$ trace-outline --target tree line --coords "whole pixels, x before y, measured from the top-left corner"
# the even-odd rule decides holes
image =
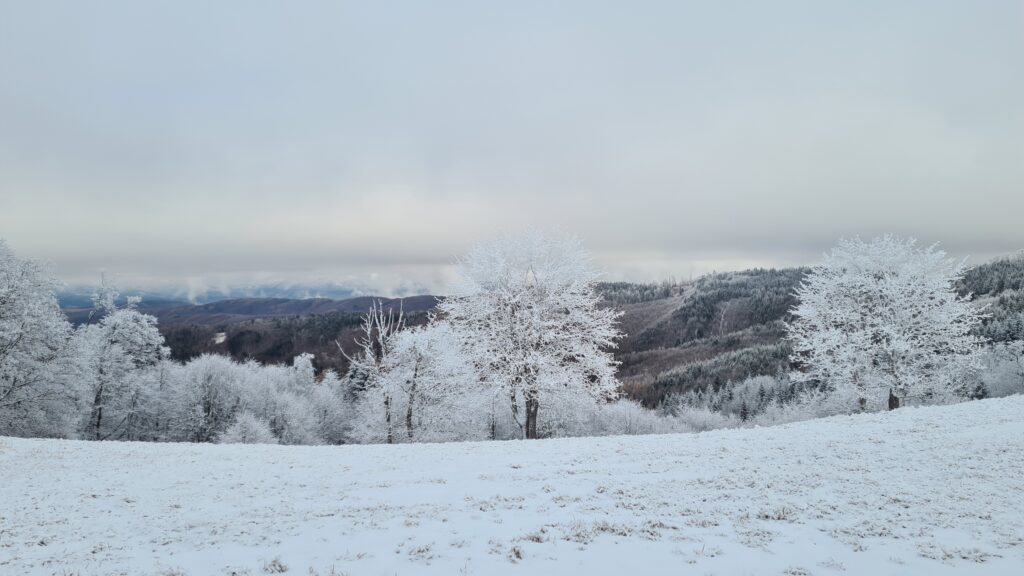
[[[918,247],[914,241],[888,236],[868,241],[844,240],[818,265],[807,270],[758,273],[767,288],[737,304],[734,316],[708,314],[709,299],[693,298],[680,325],[695,333],[718,330],[727,322],[751,323],[766,313],[754,303],[770,302],[771,314],[788,305],[786,320],[776,327],[786,338],[710,359],[662,375],[660,382],[673,391],[653,411],[623,398],[613,351],[622,338],[618,325],[620,312],[608,303],[609,291],[625,303],[676,290],[667,284],[631,291],[620,285],[603,285],[577,238],[537,232],[478,244],[458,265],[458,280],[436,310],[410,324],[402,311],[375,306],[362,318],[354,341],[333,343],[349,361],[345,374],[315,368],[313,355],[298,353],[290,365],[241,362],[213,354],[182,361],[173,359],[153,317],[139,311],[133,298],[120,306],[116,289],[105,285],[93,296],[93,317],[73,328],[56,305],[57,281],[43,264],[18,257],[0,241],[0,435],[115,440],[313,444],[363,442],[391,443],[689,431],[783,422],[822,416],[1024,392],[1024,348],[1020,340],[988,338],[991,313],[974,302],[964,286],[989,282],[933,247]],[[746,294],[727,278],[715,278],[706,292]],[[789,296],[779,296],[780,288],[797,280],[797,286]],[[772,373],[750,375],[750,369],[771,364]],[[680,391],[673,380],[704,383]]]

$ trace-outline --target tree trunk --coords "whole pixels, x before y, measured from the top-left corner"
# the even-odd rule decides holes
[[[415,399],[415,383],[414,383],[411,391],[409,397],[405,419],[406,430],[408,439],[411,443],[413,440],[413,422],[414,410],[413,406]]]
[[[537,439],[537,417],[539,406],[539,400],[535,397],[528,397],[526,400],[526,417],[525,434],[527,439]]]
[[[385,406],[385,419],[387,431],[387,444],[394,444],[393,431],[391,421],[391,400],[389,396],[386,396],[384,404]]]
[[[889,411],[894,410],[900,407],[900,401],[898,397],[894,395],[892,390],[890,387],[889,391],[888,406]]]
[[[418,375],[419,360],[417,359],[409,390],[409,395],[405,420],[406,428],[408,439],[411,443],[413,440],[414,403],[416,398],[416,391]]]
[[[522,433],[524,438],[526,438],[526,429],[522,422],[519,419],[519,414],[518,403],[515,391],[512,391],[510,395],[511,407],[511,412],[513,420],[520,429]]]
[[[94,413],[94,434],[95,440],[101,440],[101,428],[103,413],[102,399],[103,389],[102,383],[96,390],[94,401],[94,405],[93,409]]]

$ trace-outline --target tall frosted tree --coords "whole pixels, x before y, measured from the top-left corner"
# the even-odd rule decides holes
[[[602,305],[596,290],[597,274],[577,239],[568,235],[533,232],[519,237],[506,237],[477,245],[458,266],[459,277],[451,295],[438,304],[443,316],[462,337],[485,386],[499,399],[504,398],[524,438],[537,438],[539,416],[543,405],[563,395],[573,398],[585,397],[598,401],[615,397],[618,387],[615,372],[616,364],[610,352],[620,334],[615,324],[619,313]]]
[[[73,390],[68,370],[72,353],[69,347],[71,328],[59,307],[55,295],[58,283],[45,266],[36,261],[18,258],[0,239],[0,435],[47,436],[67,436],[72,434],[77,405],[77,391]]]
[[[156,317],[139,312],[135,307],[139,299],[129,298],[127,307],[117,308],[114,303],[118,294],[104,282],[104,286],[94,297],[94,308],[105,313],[98,323],[81,326],[75,336],[82,366],[82,377],[87,386],[85,403],[91,407],[83,423],[83,436],[92,439],[136,439],[140,429],[140,416],[144,413],[143,406],[146,379],[142,377],[143,372],[155,368],[161,360],[169,357],[169,351],[157,327]]]
[[[915,240],[886,235],[868,242],[858,239],[842,240],[820,265],[814,267],[796,291],[800,302],[793,310],[796,319],[786,327],[793,349],[792,361],[804,369],[795,374],[795,380],[818,381],[853,408],[895,407],[908,401],[935,400],[953,394],[967,394],[968,374],[979,367],[979,352],[984,341],[971,333],[983,318],[980,310],[955,292],[954,283],[964,274],[963,264],[950,259],[934,246],[919,248]]]

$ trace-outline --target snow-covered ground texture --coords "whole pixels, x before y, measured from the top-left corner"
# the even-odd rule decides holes
[[[318,447],[110,443],[0,438],[0,574],[110,574],[213,575],[283,573],[303,575],[428,574],[723,574],[1024,574],[1024,396],[821,420],[771,428],[722,431],[701,434],[432,445]]]

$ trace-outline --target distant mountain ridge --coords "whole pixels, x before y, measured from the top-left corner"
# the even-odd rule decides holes
[[[149,301],[145,299],[138,305],[139,309],[156,317],[162,326],[177,326],[188,325],[207,326],[226,325],[261,318],[316,315],[336,313],[363,314],[377,302],[386,310],[403,310],[410,313],[427,311],[436,305],[437,297],[429,295],[401,298],[390,298],[363,296],[339,300],[323,298],[296,299],[280,298],[246,298],[222,300],[205,304],[193,304],[171,300]],[[92,307],[64,306],[64,311],[72,322],[78,324],[87,320]]]
[[[386,310],[402,310],[409,313],[422,312],[431,309],[436,305],[437,297],[430,295],[424,295],[404,298],[387,298],[364,296],[340,300],[321,298],[299,299],[269,298],[250,298],[218,301],[209,304],[180,306],[159,311],[155,314],[161,324],[172,325],[208,325],[229,324],[259,318],[317,315],[336,313],[363,314],[377,302]]]
[[[319,298],[335,300],[344,300],[359,296],[368,295],[366,290],[333,282],[294,283],[286,282],[273,282],[251,285],[240,285],[228,287],[189,287],[181,285],[170,285],[161,287],[144,289],[136,288],[122,290],[122,300],[128,296],[140,296],[146,301],[177,302],[181,304],[205,304],[225,300],[250,299],[293,299],[297,300]],[[84,284],[67,285],[59,296],[62,306],[86,307],[90,305],[92,294],[97,286]],[[398,296],[428,293],[428,290],[403,291]]]

